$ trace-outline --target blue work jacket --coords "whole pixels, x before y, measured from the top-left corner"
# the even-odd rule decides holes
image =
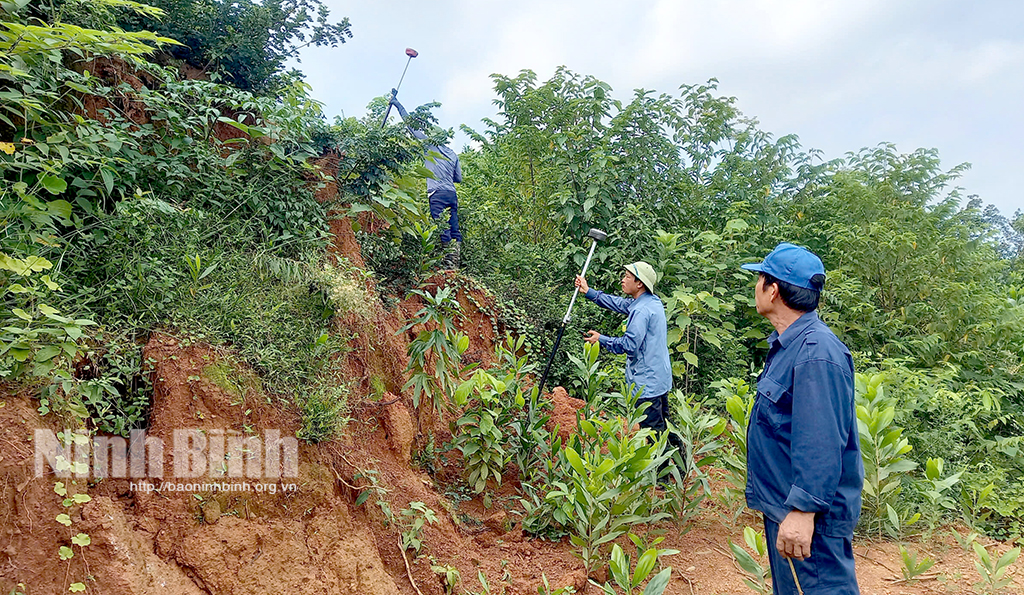
[[[616,354],[627,354],[625,377],[626,383],[634,385],[634,394],[642,388],[641,398],[654,398],[665,394],[671,389],[672,375],[667,342],[667,325],[664,305],[657,296],[646,291],[636,299],[617,297],[590,288],[584,296],[603,308],[627,315],[626,330],[622,337],[599,336],[599,342],[602,347]]]
[[[859,519],[864,472],[860,451],[854,395],[854,368],[849,350],[813,311],[804,314],[780,335],[774,331],[768,339],[769,351],[765,367],[757,383],[757,394],[747,431],[748,449],[747,505],[780,524],[791,510],[816,513],[815,531],[828,535],[851,535]]]

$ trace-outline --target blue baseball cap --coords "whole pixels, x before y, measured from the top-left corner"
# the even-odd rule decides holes
[[[741,268],[752,271],[762,272],[778,279],[796,286],[820,292],[821,287],[816,287],[812,284],[811,280],[814,275],[825,275],[825,269],[820,258],[808,250],[790,243],[783,243],[778,244],[773,251],[767,255],[761,263],[743,264]]]

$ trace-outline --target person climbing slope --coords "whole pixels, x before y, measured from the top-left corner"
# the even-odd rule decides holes
[[[445,210],[449,210],[448,227],[441,230],[442,249],[445,255],[441,266],[452,269],[458,268],[461,256],[461,245],[463,238],[459,228],[458,215],[458,199],[455,183],[462,183],[462,173],[458,156],[450,147],[425,143],[427,154],[424,165],[434,176],[427,179],[427,191],[430,214],[433,219],[439,220]],[[390,102],[399,112],[411,134],[421,141],[427,141],[427,135],[411,125],[408,113],[396,97],[396,90],[392,90]]]

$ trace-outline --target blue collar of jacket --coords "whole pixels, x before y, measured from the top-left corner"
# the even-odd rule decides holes
[[[809,311],[802,315],[795,321],[780,335],[777,331],[773,331],[767,340],[771,348],[777,342],[782,349],[786,348],[811,325],[818,321],[819,319],[816,311]]]
[[[660,301],[660,299],[654,294],[645,290],[639,297],[635,298],[634,303],[641,301],[639,300],[644,300],[648,298],[654,298]]]

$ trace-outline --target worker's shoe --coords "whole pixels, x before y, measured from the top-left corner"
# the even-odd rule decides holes
[[[444,255],[440,263],[441,270],[454,270],[458,268],[460,263],[460,250],[461,242],[456,241],[442,243],[442,250]]]
[[[438,262],[438,267],[443,270],[450,268],[449,264],[450,254],[450,242],[441,242],[439,246],[439,251],[441,255],[441,258]]]
[[[456,241],[452,243],[452,248],[449,254],[450,258],[449,267],[447,268],[453,269],[457,269],[460,267],[461,257],[461,241]]]

